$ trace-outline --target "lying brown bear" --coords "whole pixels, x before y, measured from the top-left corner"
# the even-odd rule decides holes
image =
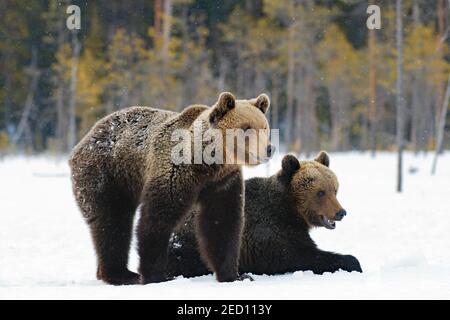
[[[310,270],[317,274],[340,270],[362,272],[359,261],[351,255],[343,255],[319,250],[309,234],[309,230],[313,227],[335,228],[335,222],[340,220],[347,214],[336,199],[338,184],[336,176],[329,168],[329,156],[323,151],[312,161],[299,161],[294,155],[286,155],[282,161],[282,169],[276,174],[268,178],[253,178],[245,181],[245,224],[240,252],[240,261],[239,268],[241,272],[259,274],[280,274],[289,272]],[[186,277],[198,276],[211,273],[203,262],[198,250],[195,232],[195,211],[172,237],[169,249],[168,273],[171,277],[182,275]]]

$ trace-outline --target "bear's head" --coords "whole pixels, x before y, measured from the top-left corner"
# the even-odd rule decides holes
[[[322,150],[314,160],[304,161],[299,161],[294,155],[286,155],[282,161],[282,169],[277,175],[286,188],[288,192],[292,197],[296,207],[296,213],[301,215],[306,222],[311,227],[315,226],[317,227],[322,226],[333,230],[336,226],[335,221],[341,220],[347,214],[336,198],[339,185],[336,175],[329,168],[330,159],[327,153]]]
[[[225,163],[238,164],[253,165],[268,161],[273,154],[275,149],[270,143],[269,135],[270,131],[268,122],[265,115],[270,105],[269,97],[265,94],[261,94],[256,98],[248,100],[237,100],[230,92],[224,92],[220,94],[218,101],[209,109],[209,115],[208,119],[210,127],[221,131],[223,139],[223,156]]]

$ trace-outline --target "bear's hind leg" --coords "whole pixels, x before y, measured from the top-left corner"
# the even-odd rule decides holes
[[[136,273],[129,271],[127,266],[133,225],[133,220],[135,208],[123,197],[116,196],[108,201],[96,206],[96,211],[92,219],[88,219],[88,223],[97,255],[98,266],[97,271],[97,278],[113,285],[119,285],[138,284],[140,281],[140,276]]]
[[[201,255],[212,271],[215,272],[216,277],[219,282],[230,282],[238,279],[238,263],[241,237],[243,222],[243,185],[241,175],[237,175],[232,177],[225,183],[225,187],[217,190],[210,190],[206,189],[202,192],[200,200],[201,208],[200,213],[197,217],[197,237]]]
[[[120,285],[137,284],[141,281],[138,274],[128,270],[128,257],[131,239],[132,229],[132,219],[103,218],[91,223],[90,226],[98,261],[97,278],[113,285]]]

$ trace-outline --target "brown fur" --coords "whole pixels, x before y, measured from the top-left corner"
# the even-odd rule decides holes
[[[245,223],[240,254],[240,271],[258,274],[277,274],[302,270],[310,270],[318,274],[336,271],[340,269],[348,271],[363,271],[357,259],[350,255],[343,255],[319,250],[309,234],[309,230],[314,226],[323,226],[321,215],[329,217],[341,210],[334,192],[338,187],[336,176],[328,167],[329,159],[326,153],[321,153],[314,161],[298,161],[296,157],[288,155],[283,158],[282,169],[276,174],[268,178],[253,178],[245,181]],[[209,273],[208,269],[202,261],[197,248],[195,237],[196,222],[195,218],[196,212],[192,212],[186,224],[180,226],[171,241],[168,270],[171,275],[197,276]],[[324,196],[318,197],[317,192],[323,190],[327,191]]]
[[[269,103],[265,98],[254,101],[237,100],[229,93],[222,93],[217,103],[212,108],[202,105],[191,106],[178,113],[145,107],[133,107],[116,112],[100,120],[74,149],[70,159],[74,195],[90,229],[98,259],[97,277],[110,284],[124,284],[157,282],[166,280],[167,248],[170,236],[175,228],[196,203],[202,210],[198,216],[200,247],[202,255],[216,275],[218,281],[234,281],[238,273],[238,257],[243,220],[243,183],[240,165],[174,165],[171,160],[171,151],[175,143],[171,139],[172,132],[177,129],[192,130],[194,123],[200,120],[205,128],[212,127],[221,129],[241,127],[243,120],[257,130],[268,126],[265,117],[257,108]],[[137,227],[138,251],[140,257],[139,276],[127,269],[128,257],[134,213],[140,204],[141,216]]]
[[[329,161],[328,156],[323,151],[316,159],[316,161],[300,161],[300,169],[295,172],[291,180],[290,185],[293,195],[297,200],[296,204],[298,212],[303,215],[306,222],[311,226],[323,226],[321,216],[324,216],[331,220],[334,220],[336,213],[343,209],[336,197],[339,186],[338,181],[334,173],[328,169]],[[320,197],[317,194],[322,191],[324,195]]]

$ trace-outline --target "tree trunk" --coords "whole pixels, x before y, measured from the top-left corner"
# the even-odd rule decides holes
[[[280,91],[279,84],[278,75],[275,73],[273,73],[272,78],[272,93],[271,114],[271,128],[274,129],[279,129],[279,114],[278,110],[279,104],[279,89]]]
[[[440,152],[443,145],[444,132],[446,120],[446,118],[450,97],[450,73],[448,79],[447,83],[447,87],[443,104],[441,109],[439,121],[436,134],[437,134],[436,139],[436,146],[432,169],[432,174],[433,176],[436,172],[437,164],[438,157]]]
[[[154,26],[156,35],[159,36],[161,33],[161,0],[155,0],[154,7]]]
[[[308,97],[307,103],[308,113],[307,119],[308,123],[308,143],[310,152],[317,149],[320,143],[320,137],[318,129],[318,121],[316,111],[316,92],[314,89],[314,76],[309,74],[307,83]]]
[[[445,21],[445,13],[448,11],[445,11],[445,0],[438,0],[436,8],[437,22],[437,28],[439,39],[443,42],[439,44],[437,48],[437,53],[440,59],[444,59],[444,52],[442,43],[444,43],[446,38]],[[444,97],[445,83],[442,81],[438,84],[436,93],[437,97],[436,102],[437,106],[441,106],[443,102]],[[439,112],[436,112],[435,117],[437,124],[439,121]]]
[[[377,69],[376,46],[376,30],[368,30],[368,37],[369,69],[369,122],[369,147],[373,158],[375,156],[377,141],[376,136],[377,138]],[[372,0],[370,3],[371,5],[375,2]]]
[[[311,80],[310,76],[306,70],[305,71],[304,81],[303,88],[304,86],[303,93],[302,119],[298,119],[303,122],[302,123],[301,137],[302,141],[302,151],[305,155],[306,158],[308,158],[311,152],[311,129],[310,106],[310,97],[312,93],[311,86]]]
[[[163,69],[164,75],[167,71],[168,65],[168,58],[170,39],[171,35],[172,19],[172,0],[165,0],[164,3],[163,29],[163,36],[162,53],[163,65]]]
[[[64,149],[65,151],[64,141],[66,141],[65,137],[66,127],[67,129],[67,124],[65,120],[64,103],[65,99],[64,94],[64,89],[62,81],[61,82],[56,89],[56,98],[57,120],[56,129],[57,147],[57,151],[62,153]]]
[[[34,97],[37,87],[40,74],[39,70],[37,68],[37,51],[34,46],[32,49],[32,55],[29,70],[30,76],[31,78],[30,85],[22,114],[16,131],[11,141],[14,146],[28,129],[29,131],[29,122],[28,122],[30,114],[32,110]]]
[[[294,47],[295,25],[290,25],[288,32],[288,55],[287,85],[287,100],[286,123],[286,127],[284,141],[288,150],[292,141],[293,131],[294,105],[293,107],[294,99],[294,69],[295,65],[294,60]]]
[[[419,132],[420,124],[420,118],[423,114],[421,111],[422,107],[420,93],[420,86],[421,82],[419,76],[417,72],[413,72],[412,76],[412,80],[411,111],[411,122],[410,137],[411,143],[413,150],[417,155],[420,149],[419,145],[420,143],[420,130]]]
[[[12,87],[11,80],[11,74],[8,72],[6,70],[4,76],[5,80],[4,91],[5,93],[3,101],[4,109],[4,129],[6,133],[8,133],[9,123],[10,125],[11,105],[11,91]],[[8,61],[8,59],[5,60]]]
[[[305,141],[303,133],[304,131],[304,123],[303,123],[305,111],[304,95],[305,97],[304,88],[304,76],[303,72],[300,72],[300,67],[296,68],[295,79],[296,79],[295,84],[294,94],[295,105],[294,114],[293,118],[294,122],[292,130],[294,139],[292,139],[291,143],[294,152],[299,153],[304,151]]]
[[[420,118],[423,114],[423,103],[420,102],[421,98],[421,87],[422,83],[421,78],[421,74],[425,74],[423,70],[419,71],[414,69],[411,76],[412,76],[411,108],[410,121],[411,125],[410,132],[410,139],[414,152],[417,154],[419,150],[419,123]],[[413,21],[413,30],[416,30],[420,25],[420,11],[419,7],[418,0],[414,0],[413,5],[412,11]]]
[[[58,153],[63,153],[66,147],[67,139],[67,114],[64,109],[66,101],[65,90],[66,84],[64,79],[64,75],[62,73],[58,75],[58,81],[56,89],[56,111],[57,115],[56,132],[56,149]],[[66,28],[64,16],[59,15],[57,23],[57,51],[61,50],[66,42]]]
[[[398,149],[397,170],[397,192],[402,192],[403,188],[403,177],[402,173],[403,167],[404,133],[404,118],[405,116],[403,90],[403,32],[402,9],[402,0],[396,0],[396,36],[397,58],[397,70],[396,93],[396,137]]]
[[[315,117],[312,117],[315,97],[314,99],[314,63],[311,52],[305,50],[300,54],[303,58],[302,59],[301,65],[297,66],[295,76],[296,81],[295,86],[296,114],[296,122],[295,135],[296,139],[295,143],[296,151],[304,154],[307,158],[312,150],[316,134],[314,129]]]
[[[219,74],[217,86],[219,92],[221,92],[225,91],[226,70],[227,63],[224,57],[222,57],[220,61]]]
[[[331,147],[333,151],[339,151],[339,146],[341,129],[340,112],[340,97],[338,96],[338,92],[337,85],[333,83],[330,85],[329,90],[330,118],[331,116]]]
[[[69,115],[69,129],[67,151],[70,152],[75,145],[77,140],[76,119],[76,103],[77,81],[78,61],[81,48],[80,43],[78,39],[78,34],[76,30],[72,30],[72,47],[73,45],[70,82],[70,86]]]

